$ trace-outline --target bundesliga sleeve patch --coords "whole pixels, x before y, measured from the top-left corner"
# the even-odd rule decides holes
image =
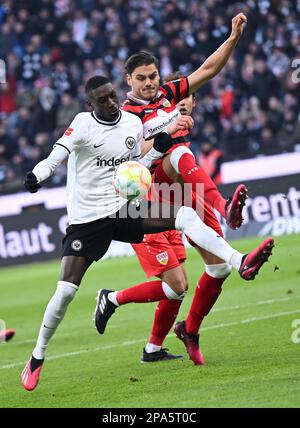
[[[64,135],[66,136],[70,136],[71,134],[74,130],[74,129],[69,127],[65,132]]]

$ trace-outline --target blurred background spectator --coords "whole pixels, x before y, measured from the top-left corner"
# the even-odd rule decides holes
[[[223,155],[222,151],[215,146],[215,144],[207,140],[202,143],[200,147],[200,154],[198,160],[198,162],[206,172],[213,180],[217,185],[222,183],[221,166],[223,159]]]
[[[118,91],[120,101],[124,100],[128,90],[123,65],[127,57],[138,50],[149,50],[160,59],[161,78],[178,69],[184,75],[196,69],[229,35],[232,17],[241,10],[248,16],[248,25],[225,69],[199,91],[194,116],[196,126],[192,131],[192,149],[204,156],[203,147],[208,144],[221,153],[225,161],[297,150],[300,146],[300,108],[299,85],[293,78],[292,61],[300,57],[300,0],[245,0],[241,2],[233,0],[40,0],[1,0],[0,5],[0,57],[6,63],[6,84],[0,84],[0,193],[22,190],[22,177],[27,170],[51,151],[52,145],[63,132],[77,112],[87,109],[83,85],[93,74],[102,74],[111,78]],[[65,184],[66,168],[63,164],[47,185],[52,186]]]

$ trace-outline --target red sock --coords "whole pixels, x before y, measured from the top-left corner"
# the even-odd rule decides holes
[[[194,191],[196,191],[196,183],[204,183],[204,190],[205,200],[213,207],[225,218],[225,209],[226,201],[219,192],[214,182],[204,170],[203,168],[196,164],[195,159],[191,154],[186,153],[181,156],[178,164],[178,168],[181,175],[185,183],[191,183]]]
[[[128,288],[124,290],[118,291],[116,297],[117,301],[120,305],[130,303],[143,303],[159,301],[167,298],[163,290],[162,285],[162,281],[156,280],[158,281],[154,281],[144,282],[132,287]]]
[[[150,343],[159,346],[161,346],[165,338],[169,332],[177,316],[182,300],[161,300],[157,306],[156,309],[150,337],[148,341]]]
[[[221,287],[226,278],[214,278],[204,272],[197,285],[191,306],[188,315],[186,319],[185,326],[187,332],[193,334],[198,334],[199,329],[202,322],[205,316],[209,313],[216,301],[222,291]]]

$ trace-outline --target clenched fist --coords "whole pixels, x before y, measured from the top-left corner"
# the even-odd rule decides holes
[[[243,32],[244,26],[247,22],[247,17],[242,13],[237,14],[232,20],[232,29],[231,36],[238,39],[240,38]]]

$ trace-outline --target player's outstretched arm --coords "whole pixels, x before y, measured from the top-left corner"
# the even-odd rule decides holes
[[[36,193],[41,186],[39,183],[43,181],[52,175],[55,169],[69,154],[65,147],[57,145],[53,149],[47,158],[41,161],[34,167],[33,171],[28,171],[24,179],[24,187],[31,193]]]
[[[240,13],[232,19],[232,30],[230,35],[228,39],[210,56],[206,60],[197,70],[188,76],[189,88],[189,93],[191,94],[197,91],[200,87],[219,73],[226,64],[232,52],[243,32],[244,25],[247,21],[247,17],[242,13]]]

